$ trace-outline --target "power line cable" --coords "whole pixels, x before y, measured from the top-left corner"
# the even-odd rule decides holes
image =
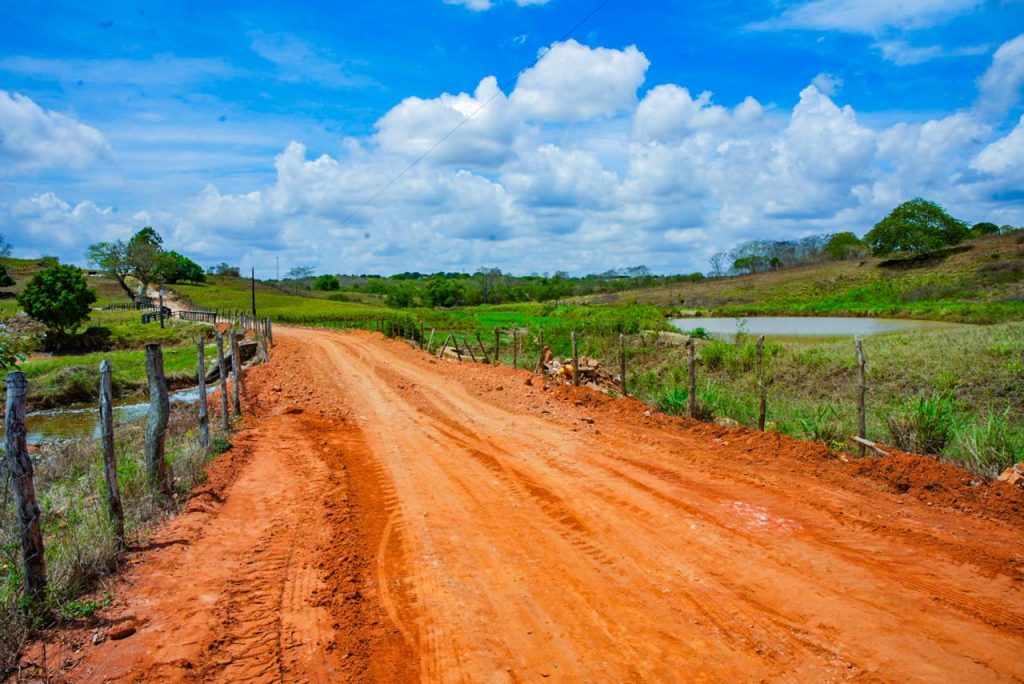
[[[473,119],[491,103],[498,95],[502,94],[524,73],[535,66],[549,50],[545,50],[537,59],[521,69],[513,76],[501,83],[496,91],[472,112],[415,159],[377,191],[361,204],[350,212],[341,222],[342,228],[358,212],[367,207],[410,171],[417,166],[447,140]],[[585,16],[554,42],[560,43],[565,41],[610,3],[613,0],[602,0]]]

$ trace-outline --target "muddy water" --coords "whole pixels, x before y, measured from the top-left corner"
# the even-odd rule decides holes
[[[713,337],[731,340],[741,331],[749,335],[793,339],[851,338],[858,335],[867,336],[890,333],[936,330],[950,330],[971,327],[965,324],[918,320],[873,318],[831,317],[753,317],[743,318],[721,317],[697,317],[670,320],[670,324],[685,333],[700,327]]]
[[[82,437],[99,437],[98,409],[95,405],[71,408],[57,409],[30,413],[27,417],[27,440],[29,444],[35,444],[62,439]],[[114,421],[129,421],[144,417],[149,407],[149,403],[125,403],[115,406]],[[173,403],[191,403],[198,401],[199,393],[198,387],[172,393],[169,400]],[[217,387],[208,387],[208,393]],[[4,433],[1,424],[0,434]]]

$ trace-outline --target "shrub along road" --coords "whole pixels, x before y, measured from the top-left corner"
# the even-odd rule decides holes
[[[1024,559],[1019,552],[1024,493],[1005,484],[972,484],[965,472],[916,456],[860,461],[830,457],[823,447],[778,436],[702,425],[649,413],[640,402],[544,384],[524,371],[443,362],[377,335],[280,328],[273,362],[249,374],[251,414],[233,449],[218,459],[185,513],[161,529],[148,550],[137,551],[98,623],[56,634],[47,652],[69,680],[452,681],[834,681],[1006,681],[1024,678]]]

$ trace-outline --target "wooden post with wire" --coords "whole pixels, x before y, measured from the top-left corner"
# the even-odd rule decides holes
[[[118,549],[123,551],[126,547],[124,516],[119,492],[113,423],[112,370],[110,361],[105,359],[100,364],[100,388],[99,405],[101,437],[108,511],[115,535]]]
[[[222,429],[226,433],[229,429],[229,410],[228,387],[224,347],[224,342],[222,333],[216,331],[217,356],[221,389],[220,394]]]
[[[619,338],[620,374],[621,384],[623,392],[623,396],[628,396],[628,391],[626,375],[627,371],[626,366],[625,341],[625,337],[624,333],[620,333]]]
[[[697,415],[696,374],[696,364],[695,341],[693,337],[688,337],[686,344],[688,379],[687,416],[695,419]]]
[[[240,390],[244,383],[241,358],[237,335],[233,327],[229,332],[230,338],[232,365],[232,371],[234,375],[233,395],[234,411],[236,416],[241,416]]]
[[[170,409],[168,389],[165,375],[162,350],[159,344],[152,343],[145,346],[147,376],[149,385],[150,405],[146,432],[145,449],[145,458],[150,485],[168,496],[172,493],[172,485],[170,473],[165,458],[165,445]]]
[[[210,446],[209,416],[206,389],[205,339],[201,336],[197,342],[197,363],[198,369],[197,373],[199,398],[198,396],[198,413],[200,436],[200,443],[204,448]]]
[[[28,384],[23,371],[8,372],[5,423],[6,433],[5,442],[7,467],[14,496],[15,507],[20,529],[22,553],[22,578],[25,594],[34,605],[42,605],[45,600],[46,586],[46,571],[40,518],[41,514],[35,495],[33,467],[27,450],[26,405]]]
[[[571,334],[571,342],[573,362],[572,361],[573,373],[573,386],[578,387],[580,383],[579,376],[580,376],[579,367],[577,335],[575,330]]]
[[[766,386],[763,363],[763,347],[765,338],[764,335],[760,335],[756,344],[756,369],[759,397],[758,430],[764,431],[766,423]]]
[[[867,440],[866,429],[866,360],[863,352],[862,339],[858,335],[855,339],[855,347],[857,356],[858,368],[857,414],[858,428],[858,432],[857,436],[862,440]],[[863,443],[859,443],[859,450],[860,456],[865,456],[865,447]]]

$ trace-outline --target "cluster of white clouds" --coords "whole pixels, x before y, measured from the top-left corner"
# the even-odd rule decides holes
[[[81,169],[98,160],[111,155],[111,149],[105,137],[96,129],[81,123],[71,116],[43,109],[29,98],[19,94],[0,90],[0,176],[59,168]]]
[[[794,107],[786,112],[749,96],[729,105],[715,103],[712,92],[693,93],[682,84],[658,84],[643,92],[649,60],[638,48],[608,49],[570,41],[552,45],[507,93],[492,76],[484,77],[473,92],[404,99],[378,120],[374,136],[345,140],[338,152],[313,156],[302,142],[293,141],[274,159],[275,182],[240,193],[224,193],[213,183],[179,207],[150,208],[123,222],[113,210],[85,201],[73,206],[47,192],[0,208],[0,228],[23,235],[54,234],[53,244],[86,244],[100,235],[123,235],[152,221],[173,246],[209,262],[240,259],[270,273],[275,259],[332,271],[386,272],[499,266],[516,272],[587,271],[643,263],[661,271],[703,270],[711,253],[748,238],[783,238],[834,230],[864,231],[901,201],[918,195],[936,199],[968,221],[1024,224],[1023,203],[1001,199],[1024,185],[1024,117],[1009,129],[1001,123],[1019,100],[1024,74],[1024,35],[1001,46],[980,81],[974,107],[927,120],[871,126],[849,105],[840,103],[842,79],[822,73],[802,90]],[[0,109],[16,106],[47,126],[19,129],[18,150],[23,168],[52,166],[54,145],[78,150],[65,160],[73,167],[110,153],[101,134],[65,115],[44,111],[26,98],[0,93]],[[840,17],[847,3],[821,1],[816,4]]]

